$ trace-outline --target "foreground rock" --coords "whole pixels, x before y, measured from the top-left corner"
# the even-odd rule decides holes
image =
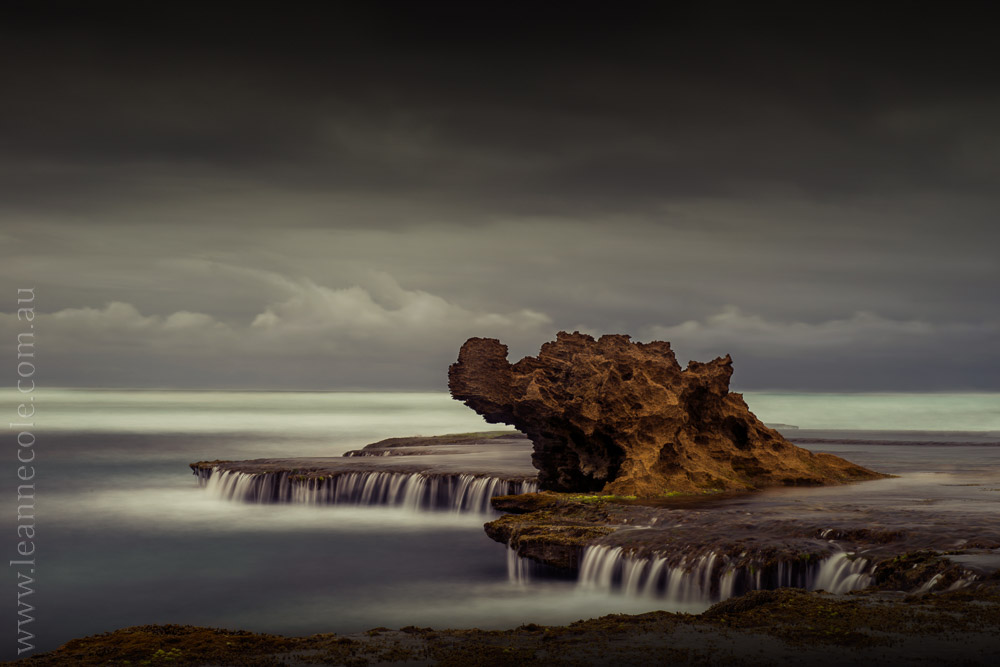
[[[990,665],[1000,651],[1000,598],[994,581],[970,591],[904,598],[879,594],[841,596],[790,590],[756,592],[723,602],[699,615],[654,612],[637,616],[615,615],[558,626],[526,625],[506,631],[448,630],[408,627],[396,631],[380,628],[353,635],[320,634],[307,637],[290,637],[189,626],[142,626],[71,641],[60,649],[17,663],[37,666],[130,664],[221,665],[456,665],[527,666],[672,664],[811,665],[818,667],[849,664],[909,665]]]
[[[729,356],[706,363],[691,362],[682,370],[668,342],[634,343],[626,335],[606,335],[597,340],[585,334],[560,332],[556,341],[544,344],[538,357],[527,357],[513,365],[507,362],[507,347],[495,339],[471,338],[462,346],[457,363],[449,368],[449,386],[453,397],[471,407],[491,423],[508,423],[529,436],[534,444],[533,459],[542,489],[573,492],[600,491],[611,494],[654,497],[681,492],[750,490],[768,486],[833,484],[885,477],[830,454],[816,454],[797,447],[753,416],[740,394],[729,392],[732,364]]]

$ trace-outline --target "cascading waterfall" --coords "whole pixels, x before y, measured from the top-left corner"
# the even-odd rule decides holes
[[[711,552],[672,563],[667,557],[642,558],[629,555],[620,547],[599,545],[586,547],[578,576],[578,585],[585,589],[605,591],[620,591],[627,595],[665,598],[678,603],[708,605],[753,590],[793,587],[842,593],[867,587],[871,583],[870,564],[865,558],[852,558],[844,552],[838,552],[819,562],[780,562],[768,567],[731,565],[725,556]]]
[[[248,473],[215,468],[196,470],[200,485],[210,494],[223,499],[255,503],[298,503],[314,505],[338,504],[353,505],[381,505],[423,510],[449,510],[457,512],[487,514],[491,512],[490,499],[495,496],[534,492],[539,487],[535,481],[513,481],[492,477],[463,474],[447,475],[431,475],[420,473],[370,472],[353,472],[316,477],[305,477],[288,472]]]
[[[343,456],[348,458],[355,457],[380,457],[391,456],[398,450],[388,449],[382,450],[352,450],[343,454]]]
[[[839,552],[823,560],[820,564],[814,581],[811,590],[825,590],[832,593],[843,593],[868,587],[872,581],[868,560],[861,558],[850,559],[846,553]]]
[[[522,586],[531,581],[536,567],[535,563],[529,559],[519,556],[516,549],[508,545],[507,548],[507,565],[508,581],[515,585]]]

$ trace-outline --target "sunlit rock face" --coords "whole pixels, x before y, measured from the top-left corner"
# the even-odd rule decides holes
[[[733,362],[728,356],[706,363],[692,362],[682,370],[668,342],[634,343],[625,335],[604,335],[597,340],[586,334],[559,332],[556,341],[543,344],[539,354],[510,365],[506,346],[495,339],[471,338],[462,347],[457,362],[448,369],[451,394],[483,416],[488,422],[511,424],[533,440],[533,459],[542,489],[558,491],[595,491],[648,498],[676,493],[742,490],[778,485],[816,485],[877,478],[881,475],[829,454],[815,454],[795,446],[757,419],[739,394],[728,391]]]

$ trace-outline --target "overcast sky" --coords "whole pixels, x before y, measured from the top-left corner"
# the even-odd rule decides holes
[[[0,269],[7,299],[0,304],[3,355],[14,361],[16,287],[35,287],[38,381],[53,386],[321,389],[446,388],[446,369],[467,336],[499,337],[520,358],[563,329],[671,340],[681,362],[733,354],[737,389],[918,390],[1000,389],[1000,90],[995,24],[969,12],[957,19],[912,4],[909,15],[873,16],[837,2],[844,14],[738,14],[713,3],[697,13],[604,3],[598,13],[569,2],[543,11],[530,4],[363,3],[320,18],[283,2],[251,12],[178,11],[173,3],[136,3],[112,10],[11,2],[0,12]]]

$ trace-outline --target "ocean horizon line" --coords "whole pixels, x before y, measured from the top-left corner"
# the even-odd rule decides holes
[[[252,393],[325,394],[341,393],[350,394],[368,393],[397,394],[449,394],[449,390],[421,389],[338,388],[324,389],[253,388],[155,387],[115,386],[68,386],[52,385],[37,387],[37,391],[102,391],[204,393]],[[966,395],[1000,395],[1000,388],[993,390],[980,389],[928,390],[833,390],[770,388],[759,389],[733,388],[732,393],[749,394],[796,395],[853,395],[884,396],[897,395],[901,396]],[[7,387],[7,391],[16,391],[16,387]]]

